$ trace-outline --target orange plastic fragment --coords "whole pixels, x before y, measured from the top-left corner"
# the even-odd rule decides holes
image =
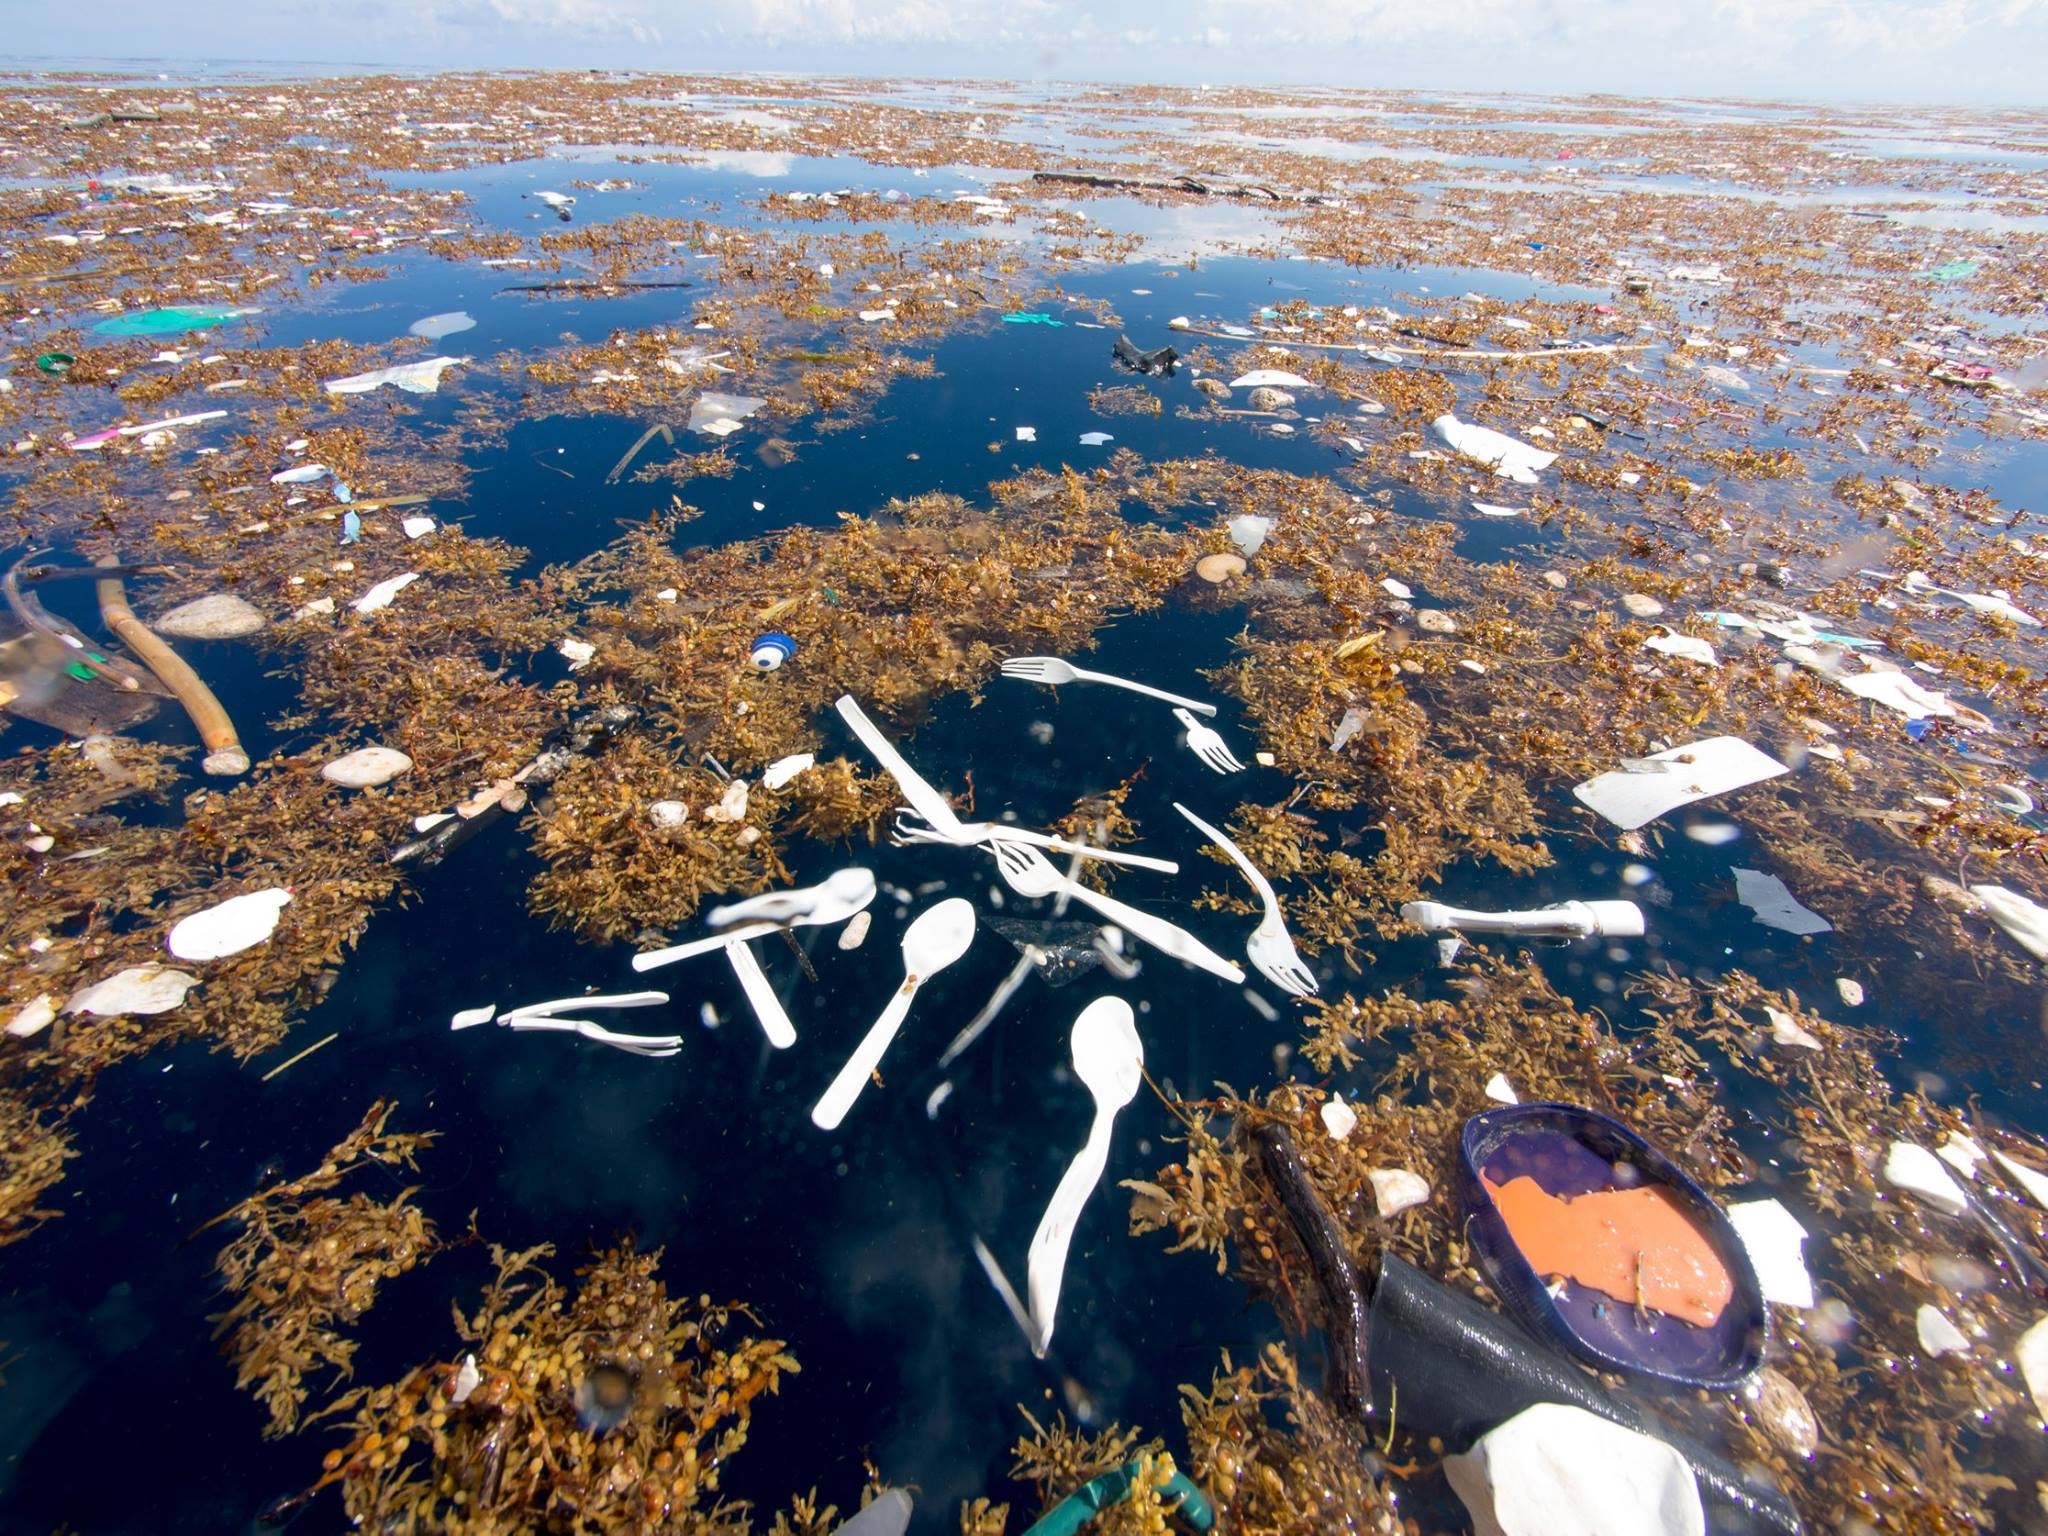
[[[1517,1247],[1537,1274],[1548,1277],[1561,1275],[1602,1292],[1625,1305],[1646,1307],[1701,1327],[1712,1326],[1733,1296],[1733,1280],[1701,1230],[1665,1190],[1654,1188],[1600,1191],[1562,1200],[1524,1174],[1502,1185],[1483,1179]]]

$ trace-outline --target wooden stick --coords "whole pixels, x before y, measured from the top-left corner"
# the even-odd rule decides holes
[[[259,1082],[268,1082],[295,1064],[337,1039],[340,1032],[336,1031],[307,1047],[287,1060],[263,1075]]]
[[[224,707],[189,664],[141,622],[128,603],[119,575],[108,575],[97,582],[102,619],[180,702],[194,723],[208,754],[201,765],[207,774],[235,777],[248,771],[251,762]],[[95,563],[104,566],[118,565],[118,556],[103,556]]]

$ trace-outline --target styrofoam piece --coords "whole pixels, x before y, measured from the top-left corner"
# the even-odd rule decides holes
[[[1420,1175],[1406,1169],[1376,1169],[1368,1171],[1368,1179],[1373,1189],[1378,1212],[1383,1217],[1389,1217],[1407,1209],[1427,1202],[1431,1194],[1431,1185]]]
[[[815,755],[808,752],[784,757],[770,764],[761,774],[761,783],[763,787],[772,791],[781,789],[795,778],[815,765]]]
[[[1573,794],[1582,803],[1620,828],[1634,830],[1680,807],[1787,773],[1788,767],[1738,737],[1721,736],[1674,748],[1628,764],[1622,770],[1601,774],[1574,787]]]
[[[1296,374],[1282,370],[1268,369],[1255,369],[1229,381],[1229,388],[1256,388],[1260,387],[1312,389],[1316,387],[1312,382]]]
[[[1336,1140],[1345,1140],[1356,1127],[1358,1118],[1354,1109],[1339,1095],[1333,1095],[1320,1107],[1319,1115],[1329,1135]]]
[[[1986,1153],[1973,1139],[1952,1131],[1935,1150],[1935,1155],[1963,1176],[1965,1180],[1974,1180],[1977,1176],[1978,1165],[1985,1161]]]
[[[1486,1097],[1501,1104],[1512,1105],[1520,1102],[1518,1095],[1504,1074],[1496,1072],[1488,1081],[1483,1090]]]
[[[146,965],[126,968],[72,994],[62,1009],[68,1014],[87,1013],[99,1016],[150,1015],[169,1011],[181,1005],[188,991],[198,984],[198,978],[180,969]]]
[[[20,1007],[5,1028],[5,1034],[15,1038],[32,1038],[55,1020],[58,1011],[50,994],[40,994]]]
[[[239,895],[181,919],[171,928],[166,940],[167,949],[176,958],[188,961],[208,961],[233,955],[267,941],[278,925],[283,907],[294,899],[291,892],[279,886]]]
[[[1916,1334],[1923,1349],[1933,1356],[1966,1352],[1970,1347],[1969,1340],[1945,1314],[1930,1304],[1922,1303],[1916,1311]]]
[[[1799,1309],[1808,1309],[1816,1305],[1813,1282],[1804,1260],[1801,1246],[1809,1233],[1784,1205],[1773,1198],[1727,1204],[1724,1211],[1740,1238],[1755,1270],[1761,1291],[1767,1301]]]
[[[1553,464],[1558,457],[1557,453],[1538,449],[1492,429],[1459,420],[1455,415],[1445,413],[1432,420],[1431,428],[1438,438],[1459,454],[1493,469],[1496,473],[1522,484],[1535,484],[1537,473]]]
[[[1778,876],[1737,866],[1733,871],[1738,900],[1755,914],[1757,921],[1769,927],[1797,935],[1808,935],[1833,931],[1833,925],[1826,919],[1803,906]]]
[[[1882,1171],[1885,1182],[1912,1193],[1950,1214],[1959,1214],[1967,1208],[1967,1196],[1934,1153],[1914,1143],[1894,1140],[1889,1146]]]
[[[1571,1405],[1540,1402],[1482,1435],[1468,1452],[1447,1457],[1443,1464],[1448,1481],[1471,1515],[1475,1536],[1706,1536],[1705,1514],[1692,1470],[1680,1453],[1664,1442]]]
[[[2019,893],[2001,885],[1977,884],[1969,887],[1970,893],[1982,901],[1992,921],[2038,960],[2048,960],[2048,909]]]
[[[1994,1150],[1992,1155],[2002,1169],[2016,1181],[2036,1204],[2048,1210],[2048,1176],[2009,1157],[2001,1151]]]

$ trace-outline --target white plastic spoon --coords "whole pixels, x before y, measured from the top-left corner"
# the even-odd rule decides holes
[[[905,931],[901,945],[907,977],[812,1111],[813,1125],[829,1131],[839,1125],[859,1095],[900,1026],[921,983],[962,957],[971,943],[977,927],[974,909],[969,901],[955,897],[938,903],[918,915]]]
[[[773,990],[768,978],[744,938],[727,940],[725,951],[747,999],[773,1048],[786,1049],[797,1041],[794,1026]]]
[[[1075,1072],[1094,1098],[1095,1116],[1087,1139],[1060,1182],[1033,1237],[1028,1254],[1027,1287],[1035,1357],[1044,1358],[1051,1339],[1068,1250],[1081,1210],[1106,1169],[1113,1120],[1118,1111],[1132,1101],[1142,1080],[1143,1053],[1130,1006],[1118,997],[1103,997],[1090,1004],[1077,1019],[1070,1038]]]

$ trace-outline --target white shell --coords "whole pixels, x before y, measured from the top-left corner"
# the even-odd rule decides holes
[[[1377,1169],[1369,1172],[1368,1177],[1373,1188],[1379,1213],[1384,1218],[1426,1202],[1431,1196],[1431,1187],[1425,1179],[1411,1171],[1399,1169]]]
[[[761,782],[764,788],[778,791],[795,778],[815,765],[815,756],[807,752],[784,757],[769,765],[761,775]]]
[[[1319,1115],[1329,1135],[1334,1139],[1345,1140],[1357,1125],[1357,1112],[1340,1096],[1334,1095],[1320,1107]]]
[[[293,900],[292,892],[279,886],[232,897],[210,908],[188,915],[173,926],[166,939],[167,949],[176,958],[189,961],[206,961],[234,955],[267,941],[278,925],[283,907]]]
[[[1967,1207],[1967,1198],[1940,1161],[1925,1148],[1909,1142],[1893,1141],[1888,1149],[1882,1172],[1886,1182],[1911,1192],[1950,1214],[1959,1214]]]
[[[371,746],[358,749],[324,765],[321,770],[321,776],[331,782],[350,788],[366,788],[381,785],[411,769],[413,761],[403,752],[381,746]]]
[[[1968,1340],[1947,1316],[1930,1304],[1922,1304],[1916,1311],[1916,1331],[1921,1347],[1934,1356],[1967,1351],[1970,1346]]]
[[[181,1005],[188,991],[198,984],[198,978],[181,970],[149,965],[126,968],[74,993],[64,1005],[64,1012],[111,1016],[135,1014],[146,1015],[166,1012]]]

